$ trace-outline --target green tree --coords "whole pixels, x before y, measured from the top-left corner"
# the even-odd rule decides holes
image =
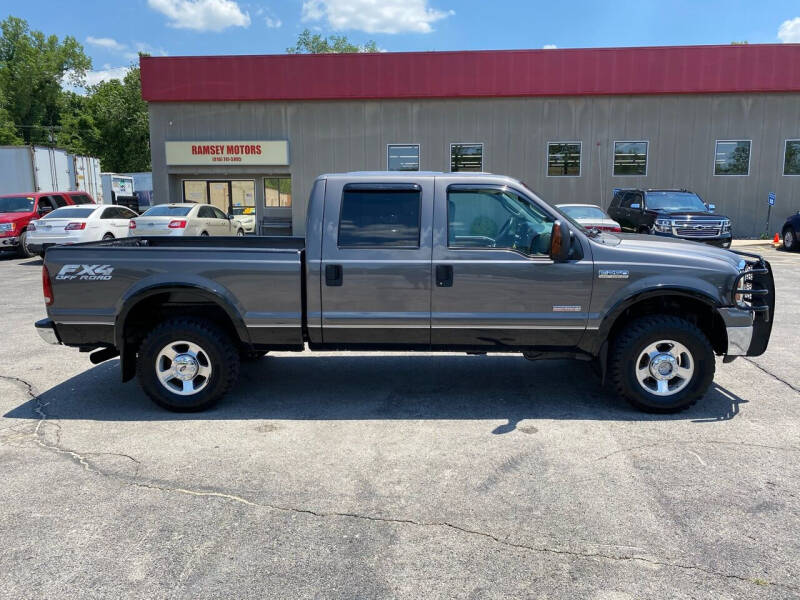
[[[139,67],[131,67],[122,81],[112,80],[100,83],[87,89],[88,94],[84,101],[72,96],[67,102],[70,109],[65,111],[64,126],[60,134],[64,144],[71,149],[78,150],[100,159],[103,170],[115,172],[150,171],[149,122],[147,103],[142,99]]]
[[[346,36],[341,36],[333,35],[326,38],[319,34],[312,34],[309,29],[304,29],[298,36],[296,46],[285,49],[288,54],[317,54],[340,53],[372,53],[380,51],[375,41],[370,40],[363,46],[351,43]]]
[[[0,132],[13,132],[11,138],[27,143],[50,143],[53,129],[59,125],[60,119],[59,109],[62,92],[62,84],[81,85],[87,70],[91,68],[91,61],[85,54],[81,45],[72,36],[65,36],[61,42],[55,35],[46,36],[41,31],[33,31],[23,19],[11,16],[0,23],[0,108],[5,112],[0,114]]]

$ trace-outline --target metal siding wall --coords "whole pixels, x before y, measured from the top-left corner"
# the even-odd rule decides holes
[[[157,199],[180,200],[180,176],[169,178],[164,163],[165,140],[288,139],[293,187],[293,225],[296,235],[304,232],[307,200],[315,177],[323,173],[356,170],[385,170],[388,143],[420,143],[422,169],[448,171],[450,142],[484,142],[484,169],[520,178],[550,202],[592,202],[607,206],[614,187],[689,187],[733,219],[735,236],[754,236],[763,232],[769,191],[777,192],[777,204],[772,213],[770,232],[774,233],[789,213],[800,210],[800,177],[782,177],[784,139],[800,137],[800,103],[796,94],[709,95],[535,98],[289,102],[154,103],[150,106],[154,188]],[[713,177],[714,147],[716,139],[752,139],[751,168],[749,177]],[[649,140],[647,177],[612,177],[613,141]],[[546,177],[546,145],[548,141],[582,141],[582,172],[580,177]],[[245,170],[224,167],[204,167],[202,172],[234,177]],[[282,166],[246,169],[247,174],[287,172]],[[192,172],[185,167],[171,172]]]

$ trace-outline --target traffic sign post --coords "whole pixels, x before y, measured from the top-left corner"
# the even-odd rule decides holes
[[[769,226],[770,222],[771,210],[772,206],[774,206],[776,198],[776,194],[773,192],[769,192],[768,197],[768,210],[766,222],[765,227],[765,233],[769,236]]]

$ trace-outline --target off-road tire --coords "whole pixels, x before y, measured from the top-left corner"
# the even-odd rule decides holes
[[[205,410],[214,404],[228,392],[238,379],[240,364],[238,349],[227,334],[212,322],[204,319],[188,318],[178,318],[163,322],[150,331],[139,348],[137,360],[137,376],[144,391],[156,404],[168,410],[176,412],[195,412]],[[159,352],[171,342],[180,340],[190,341],[200,346],[208,356],[212,369],[207,385],[201,390],[190,396],[183,396],[170,392],[159,381],[156,375],[155,366]]]
[[[19,244],[17,250],[19,256],[23,258],[29,258],[34,256],[34,253],[30,251],[27,245],[27,237],[28,233],[26,229],[26,231],[22,231],[19,237]]]
[[[637,409],[653,413],[673,413],[682,411],[694,405],[706,392],[713,380],[715,369],[715,358],[713,349],[708,338],[697,326],[682,318],[669,315],[654,315],[634,319],[621,330],[611,342],[608,361],[609,379],[615,391]],[[636,363],[642,351],[649,345],[662,339],[670,339],[684,345],[691,353],[694,364],[694,373],[685,388],[668,397],[652,394],[645,390],[636,378]]]

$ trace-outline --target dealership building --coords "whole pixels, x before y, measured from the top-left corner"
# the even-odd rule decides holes
[[[307,199],[314,179],[322,173],[372,170],[485,171],[517,177],[550,203],[592,203],[607,207],[616,188],[687,188],[732,218],[735,236],[757,236],[767,230],[774,234],[789,214],[800,210],[800,44],[358,54],[185,57],[142,57],[142,93],[149,106],[154,198],[159,202],[206,201],[229,213],[254,215],[258,232],[304,234]],[[767,226],[769,194],[775,197]]]

